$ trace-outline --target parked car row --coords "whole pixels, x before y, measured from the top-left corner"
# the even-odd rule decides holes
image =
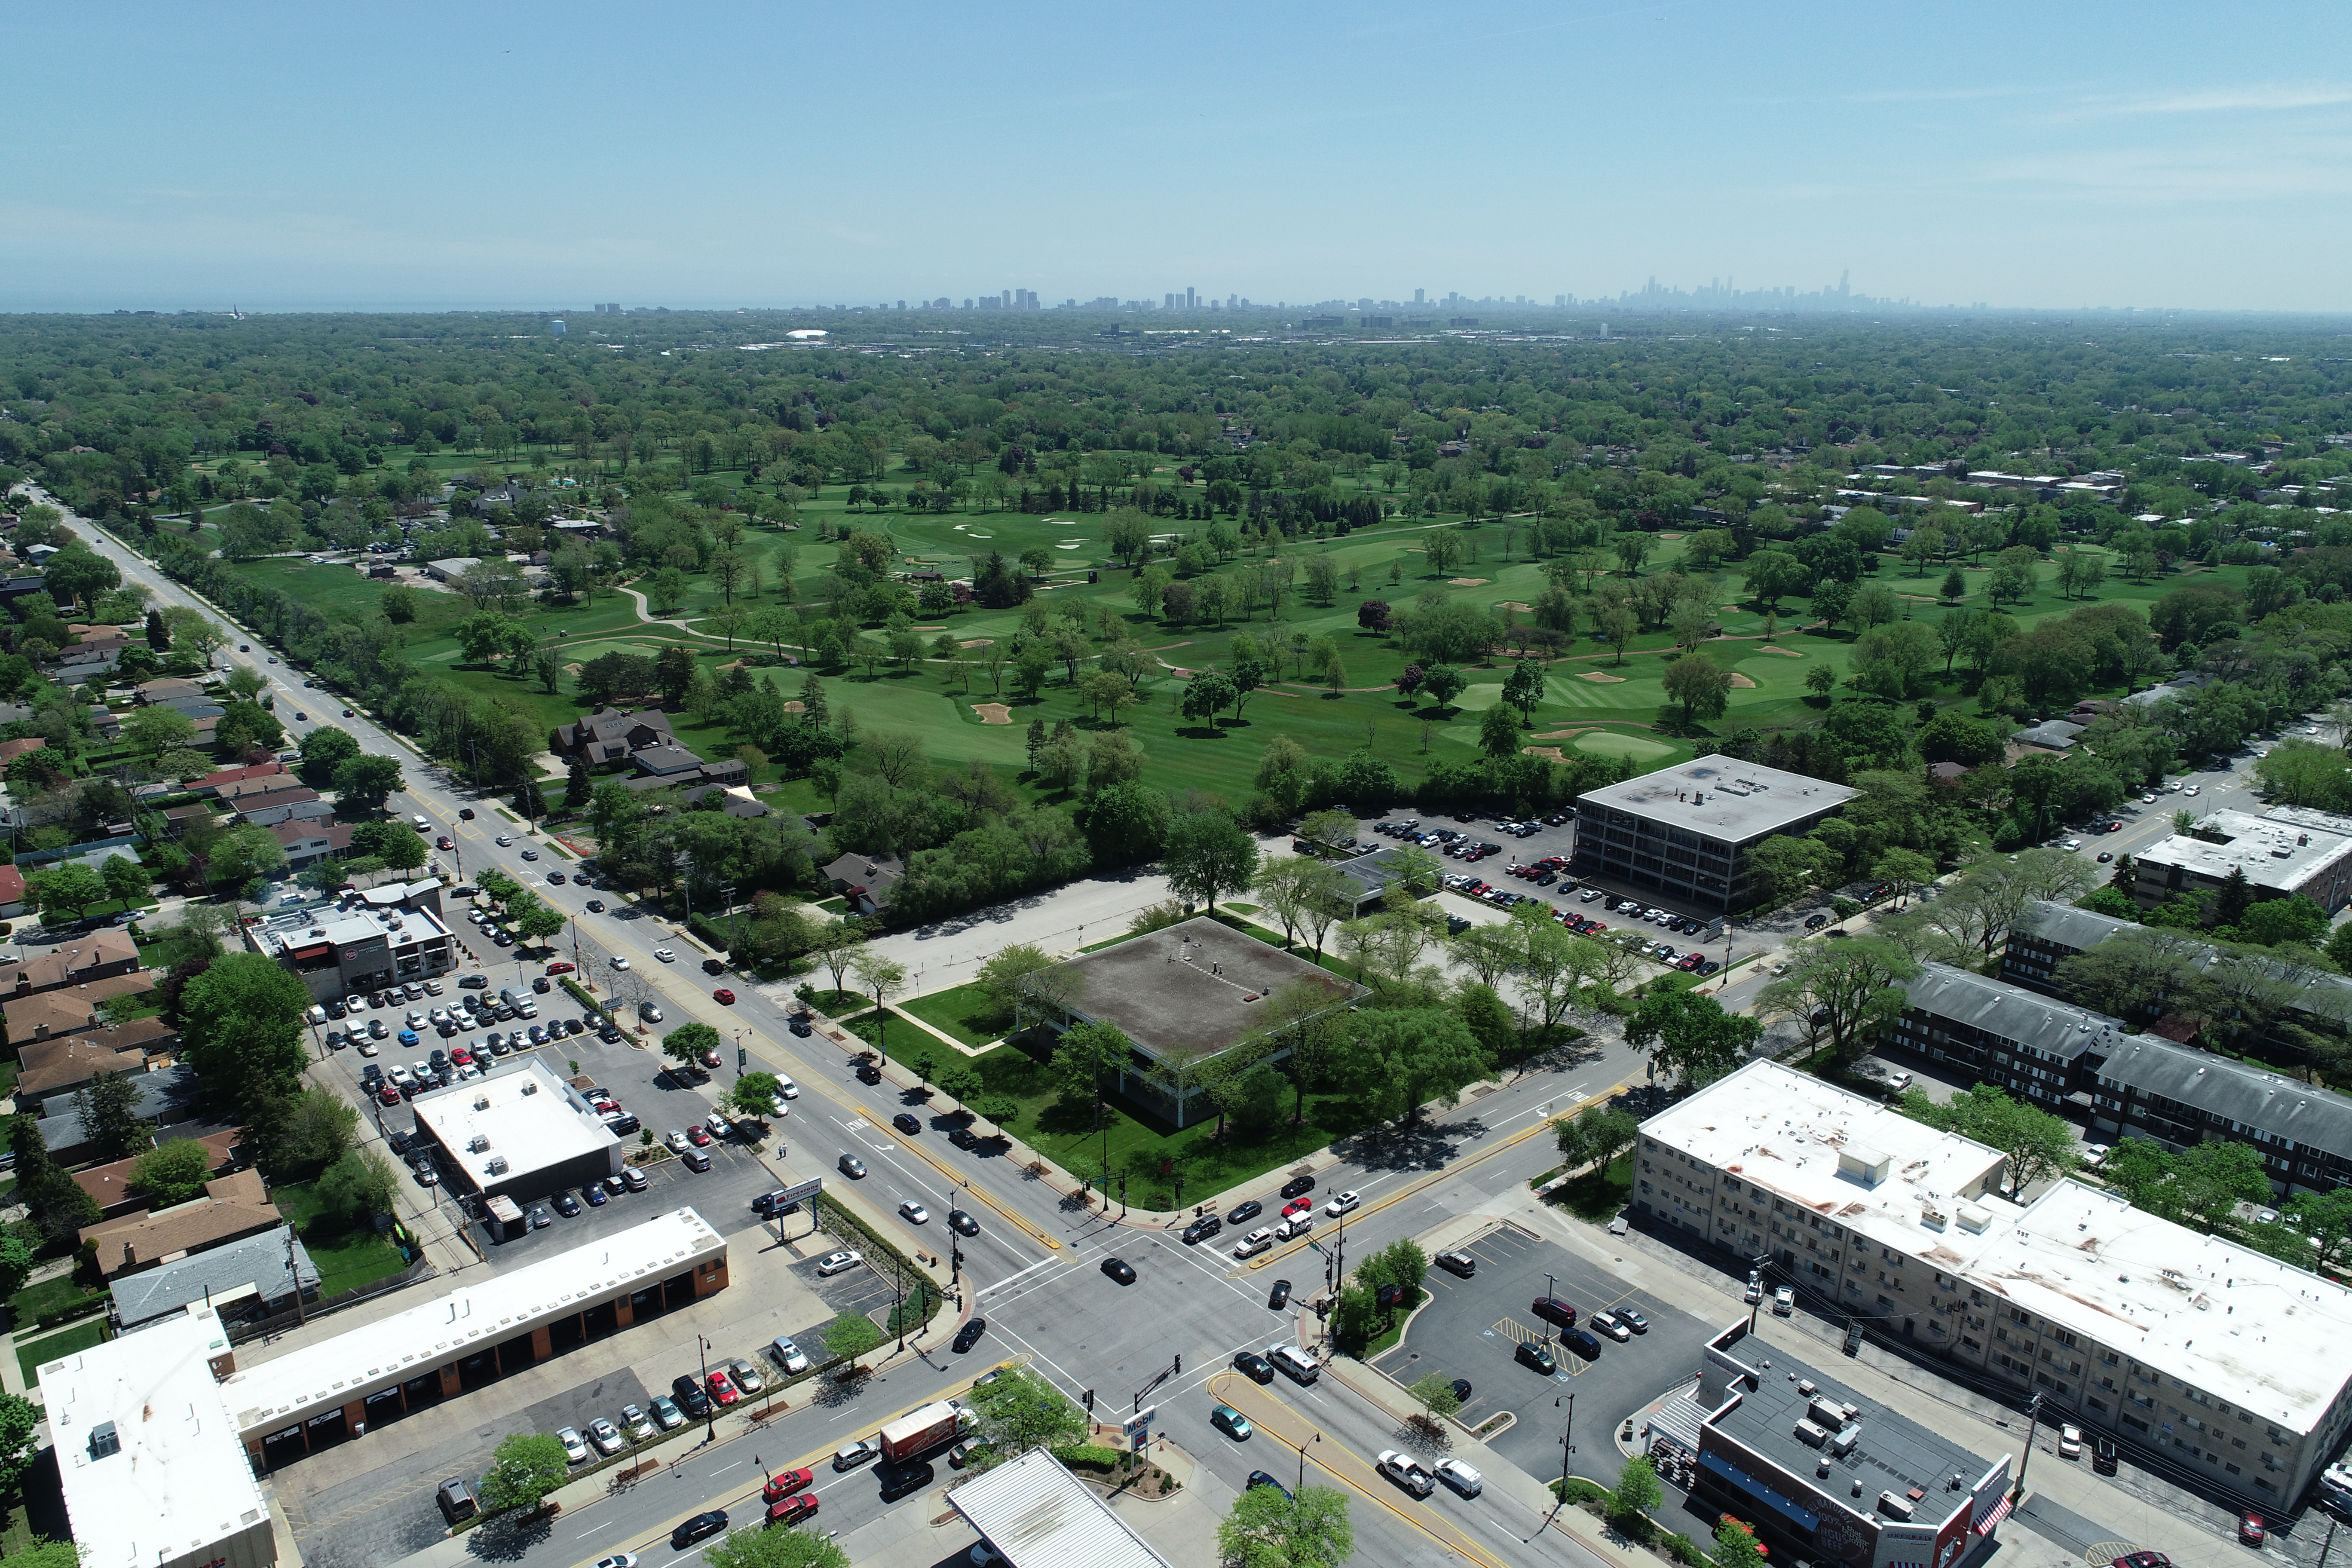
[[[636,1166],[625,1166],[623,1171],[582,1186],[576,1193],[567,1190],[557,1193],[544,1204],[536,1204],[525,1212],[530,1229],[544,1228],[553,1224],[553,1216],[576,1217],[587,1208],[602,1207],[622,1194],[641,1194],[648,1190],[651,1183],[644,1171]],[[417,1157],[412,1156],[412,1165],[417,1164]]]

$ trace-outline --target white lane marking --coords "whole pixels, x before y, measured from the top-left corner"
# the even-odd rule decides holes
[[[1028,1275],[1063,1259],[1048,1258],[1033,1264],[1013,1274],[981,1289],[976,1294],[976,1298],[988,1295]]]

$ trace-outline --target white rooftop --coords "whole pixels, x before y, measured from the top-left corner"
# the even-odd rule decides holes
[[[587,1101],[532,1052],[494,1068],[485,1076],[418,1095],[410,1104],[419,1127],[432,1133],[477,1189],[617,1145],[619,1141]],[[504,1160],[506,1170],[494,1173],[487,1168],[495,1160]]]
[[[1855,799],[1855,789],[1716,753],[1624,782],[1585,792],[1581,799],[1738,844],[1757,838]]]
[[[327,945],[340,946],[382,940],[396,948],[448,936],[448,928],[429,910],[394,907],[378,910],[350,901],[347,907],[321,907],[272,918],[256,930],[257,944],[271,957]]]
[[[961,1484],[947,1494],[949,1502],[1016,1568],[1168,1568],[1168,1564],[1090,1489],[1075,1478],[1051,1453],[1041,1447]]]
[[[2292,893],[2352,847],[2352,837],[2315,826],[2268,818],[2231,810],[2216,811],[2197,823],[2197,831],[2217,835],[2226,841],[2218,843],[2179,835],[2137,853],[2138,865],[2176,866],[2214,880],[2227,880],[2234,869],[2242,869],[2250,883]],[[2322,907],[2333,907],[2323,898]]]
[[[2016,1218],[1986,1230],[1964,1274],[1969,1282],[2266,1420],[2301,1434],[2320,1426],[2352,1368],[2341,1347],[2352,1342],[2352,1291],[2283,1262],[2131,1208],[2119,1197],[2069,1180],[2053,1186]]]
[[[591,1301],[607,1300],[630,1280],[663,1281],[725,1246],[719,1236],[692,1208],[682,1208],[500,1276],[480,1279],[414,1308],[239,1370],[219,1385],[238,1432],[247,1436],[278,1430],[328,1406],[344,1404],[512,1337]],[[145,1344],[155,1331],[150,1330],[118,1343]]]
[[[1996,1185],[2005,1161],[2001,1152],[1958,1134],[1939,1131],[1885,1106],[1773,1061],[1754,1061],[1643,1124],[1643,1136],[1672,1143],[1695,1158],[1804,1208],[1913,1252],[1926,1254],[1985,1215],[2019,1211],[1986,1191]]]
[[[88,1348],[41,1369],[41,1382],[74,1540],[83,1550],[87,1568],[152,1568],[268,1522],[268,1513],[247,1454],[227,1417],[224,1394],[211,1370],[211,1358],[230,1354],[226,1333],[213,1312],[200,1309],[138,1333]],[[93,1456],[93,1436],[110,1423],[118,1451]]]

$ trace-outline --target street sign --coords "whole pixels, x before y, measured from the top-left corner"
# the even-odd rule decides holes
[[[747,1068],[748,1062],[748,1049],[739,1045],[737,1055],[738,1058],[738,1068],[739,1074]]]
[[[1122,1431],[1131,1452],[1139,1453],[1149,1443],[1151,1425],[1157,1414],[1157,1405],[1138,1412],[1122,1422]]]
[[[823,1177],[810,1179],[783,1188],[777,1196],[776,1206],[780,1208],[803,1202],[820,1194],[824,1184]]]

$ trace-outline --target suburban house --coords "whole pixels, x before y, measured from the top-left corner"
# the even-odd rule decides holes
[[[252,780],[283,779],[289,771],[281,763],[274,761],[216,771],[188,781],[185,788],[203,796],[216,795],[226,786]]]
[[[132,1113],[141,1119],[168,1126],[194,1118],[201,1087],[196,1073],[191,1066],[177,1063],[135,1075],[121,1075],[133,1089]],[[84,1126],[72,1094],[53,1095],[42,1102],[37,1128],[51,1158],[61,1164],[75,1164],[95,1157],[96,1150],[89,1131]]]
[[[136,943],[126,930],[107,926],[70,944],[53,949],[12,969],[0,983],[0,996],[17,998],[138,972],[142,965]]]
[[[846,901],[852,913],[872,916],[887,905],[895,884],[905,877],[905,863],[898,857],[870,857],[854,854],[844,856],[822,868],[821,874]]]
[[[243,798],[236,803],[237,815],[247,824],[272,827],[290,820],[321,823],[334,815],[334,806],[309,788],[296,787]]]
[[[284,848],[289,869],[298,870],[324,860],[349,858],[353,830],[350,825],[315,820],[289,820],[270,829]]]
[[[138,684],[132,689],[135,700],[142,706],[159,704],[176,700],[205,700],[208,697],[203,686],[194,680],[174,677],[162,677]]]
[[[577,758],[593,770],[617,767],[628,762],[639,750],[678,746],[667,717],[657,710],[641,712],[604,707],[585,718],[552,730],[549,749],[566,759]]]
[[[137,1155],[107,1164],[89,1167],[72,1173],[74,1181],[100,1205],[102,1219],[113,1219],[131,1213],[145,1211],[149,1206],[146,1195],[130,1185],[130,1173],[141,1156]],[[227,1176],[237,1167],[243,1137],[243,1129],[223,1129],[197,1138],[208,1152],[207,1172],[214,1177]]]
[[[247,1169],[207,1182],[205,1197],[163,1210],[140,1212],[82,1229],[81,1240],[90,1249],[101,1276],[110,1280],[281,1226],[284,1222],[257,1172]]]
[[[110,1073],[145,1071],[155,1056],[170,1050],[179,1040],[175,1028],[158,1018],[144,1018],[53,1039],[26,1043],[19,1052],[20,1075],[15,1090],[26,1110],[54,1095],[72,1092]]]
[[[22,871],[13,865],[0,866],[0,919],[14,919],[26,912],[26,889]]]
[[[13,997],[0,1004],[0,1017],[5,1017],[9,1040],[21,1048],[28,1043],[86,1032],[105,1024],[99,1005],[116,996],[145,992],[156,984],[156,974],[143,970],[132,973],[113,975],[82,984]]]

